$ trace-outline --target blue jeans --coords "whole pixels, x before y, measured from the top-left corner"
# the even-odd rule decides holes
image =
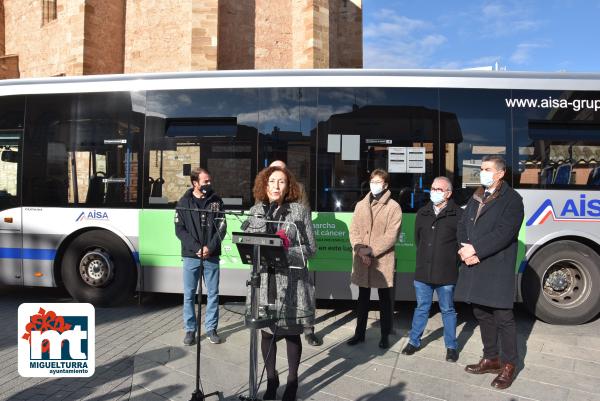
[[[197,323],[195,309],[195,302],[200,272],[200,259],[187,257],[183,257],[183,289],[184,293],[183,312],[184,327],[185,331],[197,331]],[[219,283],[219,258],[210,258],[203,261],[204,269],[204,282],[207,289],[207,301],[205,317],[205,328],[206,332],[217,328],[218,323]]]
[[[457,320],[453,302],[454,285],[431,285],[415,280],[414,283],[417,301],[417,306],[414,312],[411,330],[409,334],[409,343],[416,347],[420,346],[421,337],[426,327],[428,320],[433,297],[433,293],[435,290],[438,296],[444,329],[444,340],[446,348],[457,349],[456,334],[456,330]]]

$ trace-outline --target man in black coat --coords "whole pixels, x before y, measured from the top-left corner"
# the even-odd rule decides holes
[[[457,322],[453,299],[454,289],[458,274],[458,243],[456,234],[458,221],[462,215],[462,209],[450,198],[452,194],[452,185],[449,179],[443,176],[435,178],[432,184],[430,194],[431,201],[417,211],[415,223],[415,242],[417,246],[416,268],[414,284],[417,302],[417,306],[414,312],[408,345],[401,352],[406,355],[411,355],[419,349],[421,337],[426,327],[433,298],[433,292],[437,292],[444,328],[444,340],[446,348],[446,360],[450,362],[456,362],[458,358],[456,335],[456,326]]]
[[[183,315],[185,336],[183,341],[185,345],[192,345],[196,342],[197,323],[194,303],[200,276],[203,272],[204,283],[207,289],[207,301],[205,317],[205,329],[209,341],[214,344],[219,344],[221,340],[217,333],[218,319],[219,287],[219,257],[221,253],[221,241],[224,236],[226,228],[224,217],[220,212],[224,208],[222,200],[214,191],[211,184],[211,177],[208,171],[200,167],[191,172],[190,178],[193,187],[187,190],[178,202],[175,217],[175,228],[176,234],[181,243],[181,253],[183,261],[183,282],[184,292]]]
[[[516,328],[512,309],[515,296],[515,271],[518,243],[518,235],[524,215],[524,208],[521,196],[503,180],[506,170],[506,163],[502,157],[494,155],[482,158],[480,177],[481,187],[477,189],[468,203],[458,226],[458,239],[461,244],[459,255],[463,262],[460,268],[456,291],[460,298],[472,304],[473,312],[479,323],[483,345],[483,358],[476,364],[466,366],[465,370],[472,374],[494,373],[498,374],[491,384],[495,388],[504,389],[509,387],[513,382],[518,359],[516,339]]]

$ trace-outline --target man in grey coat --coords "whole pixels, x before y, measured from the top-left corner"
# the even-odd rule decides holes
[[[493,373],[498,374],[491,384],[495,388],[502,389],[509,388],[513,381],[518,360],[516,338],[516,328],[512,309],[515,296],[515,271],[518,243],[518,235],[524,215],[524,208],[521,196],[503,180],[506,170],[506,164],[503,158],[495,155],[482,158],[480,177],[481,184],[467,204],[457,229],[458,240],[462,245],[458,252],[462,262],[456,289],[457,296],[472,304],[474,314],[479,323],[483,345],[483,358],[476,364],[466,366],[465,371],[474,374]]]

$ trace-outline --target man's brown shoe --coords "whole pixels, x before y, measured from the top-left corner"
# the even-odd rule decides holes
[[[477,364],[467,365],[464,370],[470,373],[475,374],[494,373],[499,374],[502,370],[502,365],[498,357],[491,359],[487,359],[483,358]]]
[[[503,364],[502,370],[494,380],[492,381],[491,386],[500,389],[505,389],[511,386],[515,376],[516,366],[510,363]]]

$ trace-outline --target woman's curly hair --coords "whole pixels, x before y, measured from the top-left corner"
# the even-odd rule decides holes
[[[268,182],[269,178],[274,172],[279,171],[283,172],[285,174],[287,181],[287,186],[282,198],[282,202],[298,202],[301,194],[299,186],[293,174],[288,169],[275,166],[263,169],[259,172],[254,181],[253,194],[256,203],[269,203],[269,199],[267,193]]]

